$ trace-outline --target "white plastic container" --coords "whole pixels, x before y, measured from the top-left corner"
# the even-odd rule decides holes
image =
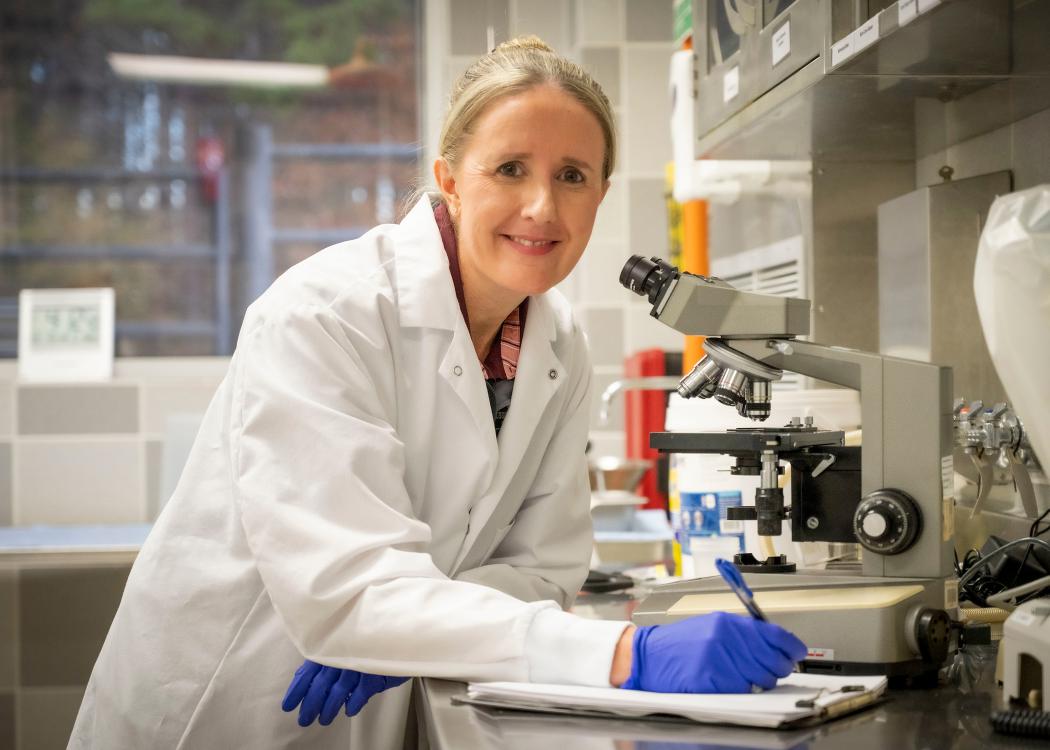
[[[770,417],[765,422],[756,422],[741,416],[732,408],[711,399],[683,399],[675,393],[671,393],[666,419],[666,430],[680,432],[717,431],[736,428],[764,426],[773,427],[785,425],[794,417],[813,417],[818,428],[847,431],[855,429],[860,423],[859,393],[846,389],[812,389],[797,391],[778,391],[773,394]],[[719,535],[727,537],[728,541],[701,534],[690,534],[690,525],[683,523],[683,496],[693,493],[713,493],[719,498],[728,493],[737,492],[744,506],[753,505],[755,491],[759,485],[758,476],[734,476],[729,472],[735,462],[732,457],[720,454],[674,454],[671,458],[672,494],[677,494],[677,512],[672,511],[671,518],[677,540],[682,546],[682,574],[688,576],[714,575],[713,560],[718,556],[731,558],[733,541],[740,540],[736,526]],[[792,544],[789,521],[785,519],[780,536],[759,539],[755,523],[738,523],[743,526],[743,548],[761,558],[773,553],[787,555],[790,560],[803,564],[809,556],[815,559],[825,556],[815,549],[805,556],[800,546]],[[790,487],[785,487],[785,502],[790,504]]]

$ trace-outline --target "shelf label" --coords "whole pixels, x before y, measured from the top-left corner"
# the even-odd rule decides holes
[[[942,0],[917,0],[918,10],[919,13],[924,13],[940,4]]]
[[[898,25],[902,26],[914,20],[917,15],[918,9],[917,4],[917,0],[899,0],[898,5]]]
[[[737,96],[739,92],[739,66],[734,66],[725,73],[723,80],[723,98],[724,102],[728,102]]]
[[[852,34],[854,53],[859,52],[877,41],[879,35],[878,24],[878,17],[875,16],[857,28]]]
[[[837,66],[843,61],[849,58],[854,52],[854,46],[853,33],[836,42],[832,47],[831,57],[832,67]]]
[[[806,658],[808,660],[823,661],[834,660],[835,656],[835,650],[830,648],[808,647]]]
[[[786,21],[783,25],[774,32],[771,39],[772,62],[773,68],[790,54],[790,22]]]

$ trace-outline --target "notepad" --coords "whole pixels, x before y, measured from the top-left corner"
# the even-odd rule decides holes
[[[886,691],[887,679],[882,676],[861,676],[845,677],[798,673],[780,680],[773,690],[749,694],[698,694],[660,693],[600,687],[504,682],[470,683],[466,696],[457,702],[509,709],[545,712],[642,718],[664,716],[680,717],[698,722],[769,728],[784,728],[818,723],[872,704]]]

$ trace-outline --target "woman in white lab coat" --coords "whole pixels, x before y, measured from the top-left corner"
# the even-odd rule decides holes
[[[614,162],[614,135],[609,104],[589,76],[533,38],[502,45],[468,69],[454,91],[434,170],[440,194],[422,198],[400,224],[380,226],[357,240],[330,247],[292,268],[249,308],[228,373],[209,407],[180,483],[138,556],[85,694],[69,746],[101,748],[325,747],[400,748],[405,738],[410,683],[377,695],[357,717],[305,728],[279,707],[289,680],[304,658],[323,665],[381,675],[618,685],[630,674],[634,687],[680,689],[638,671],[659,659],[645,650],[627,622],[589,622],[565,612],[586,575],[591,542],[585,450],[591,378],[586,343],[564,299],[551,289],[569,273],[584,250]],[[498,434],[481,362],[507,339],[504,322],[525,313],[512,397]],[[441,213],[452,227],[451,247],[442,241]]]

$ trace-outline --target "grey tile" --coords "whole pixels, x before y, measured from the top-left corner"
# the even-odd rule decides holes
[[[144,452],[139,440],[121,440],[89,441],[21,440],[15,456],[13,515],[14,524],[136,523],[145,521],[144,477],[142,464]]]
[[[626,19],[627,41],[671,41],[673,32],[673,5],[672,0],[626,0]]]
[[[669,42],[666,49],[650,48],[625,48],[625,78],[621,95],[626,122],[625,141],[622,151],[626,158],[625,164],[632,173],[663,174],[665,165],[672,157],[670,138],[670,98],[668,92],[668,80],[669,60],[673,47]]]
[[[0,380],[0,437],[9,436],[13,434],[14,430],[14,387],[11,381]]]
[[[629,231],[631,253],[647,257],[656,256],[667,258],[669,244],[666,200],[664,194],[664,181],[657,179],[631,179],[629,186]]]
[[[495,45],[507,39],[509,22],[508,13],[508,0],[451,0],[450,5],[451,54],[480,56],[488,51],[488,27],[493,27]]]
[[[147,521],[155,521],[159,513],[162,503],[160,495],[163,451],[163,442],[158,440],[146,440],[146,459],[145,474],[147,513]]]
[[[12,452],[13,448],[11,442],[0,442],[0,526],[7,526],[12,524],[13,514],[12,504],[13,500]]]
[[[149,435],[159,435],[164,433],[168,427],[168,419],[172,416],[196,415],[202,417],[215,394],[221,381],[209,379],[188,379],[180,382],[144,383],[142,387],[142,431]]]
[[[15,698],[14,693],[0,692],[0,748],[9,749],[15,747],[16,730],[15,721]]]
[[[620,51],[616,48],[601,47],[603,48],[584,48],[582,52],[582,62],[583,66],[601,86],[613,107],[618,106],[620,102]]]
[[[134,385],[57,385],[37,386],[21,385],[17,390],[18,433],[23,435],[88,434],[133,434],[139,432],[138,388]]]
[[[581,319],[589,341],[592,362],[593,366],[621,366],[624,355],[624,320],[622,308],[610,307],[612,308],[593,308],[584,310],[581,314]]]
[[[516,2],[512,32],[515,36],[529,34],[538,36],[559,53],[569,54],[571,50],[569,15],[569,3],[564,0],[528,0],[528,2]]]
[[[64,750],[68,745],[71,733],[84,693],[85,687],[24,690],[19,695],[17,715],[19,750]]]
[[[0,570],[0,692],[15,689],[16,683],[17,644],[16,638],[17,630],[16,626],[17,618],[17,573],[12,570]],[[0,742],[0,748],[5,746]]]
[[[119,603],[130,568],[129,566],[101,568],[55,569],[30,569],[21,571],[19,591],[19,623],[21,636],[20,679],[22,687],[82,686],[86,684]]]
[[[615,43],[623,41],[623,0],[579,0],[579,38],[582,43]]]

